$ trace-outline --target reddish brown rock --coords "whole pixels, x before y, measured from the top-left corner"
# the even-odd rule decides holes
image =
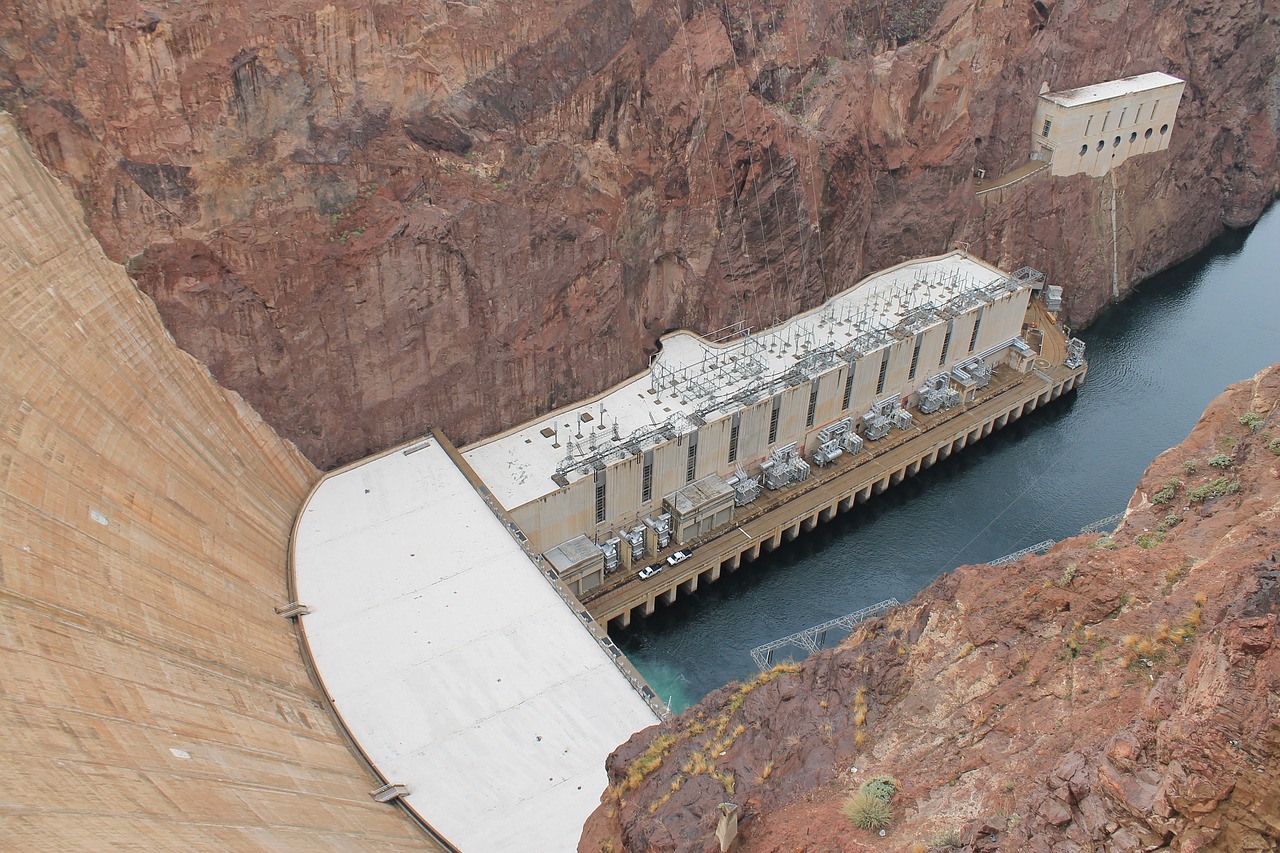
[[[935,582],[912,601],[860,630],[842,646],[744,685],[728,685],[670,722],[636,735],[608,760],[611,786],[585,829],[580,851],[716,850],[711,834],[718,802],[740,804],[742,853],[806,850],[870,851],[947,849],[972,851],[1271,851],[1280,843],[1280,713],[1280,648],[1274,630],[1280,615],[1280,568],[1270,559],[1280,545],[1280,459],[1268,446],[1280,433],[1279,364],[1219,396],[1184,443],[1160,456],[1143,476],[1122,526],[1112,537],[1080,536],[1061,543],[1048,553],[999,568],[965,567]],[[886,838],[855,828],[842,813],[843,802],[865,779],[887,773],[899,781]],[[1175,480],[1176,499],[1156,506],[1151,498]],[[1232,460],[1225,470],[1205,463],[1226,447]],[[1247,411],[1264,419],[1256,431],[1239,421]],[[1216,497],[1197,498],[1221,478]]]
[[[643,366],[657,336],[673,326],[708,331],[738,321],[757,327],[809,307],[875,269],[964,242],[995,264],[1037,266],[1064,287],[1072,320],[1091,318],[1112,292],[1192,254],[1224,226],[1251,222],[1278,190],[1275,0],[1164,0],[1153,4],[927,1],[868,5],[849,0],[634,3],[600,0],[441,3],[206,0],[173,3],[11,1],[0,19],[0,101],[16,115],[44,161],[75,188],[97,237],[154,298],[176,339],[323,467],[439,426],[463,443],[606,387]],[[1159,68],[1189,80],[1169,152],[1129,161],[1110,180],[1036,178],[978,199],[974,168],[996,175],[1024,161],[1034,97],[1043,81],[1058,89]],[[1115,258],[1107,203],[1119,197]]]

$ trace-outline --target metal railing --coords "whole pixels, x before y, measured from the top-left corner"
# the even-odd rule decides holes
[[[763,670],[773,664],[775,650],[789,646],[796,646],[805,650],[808,655],[818,651],[825,646],[827,631],[838,628],[850,633],[856,625],[868,619],[882,615],[891,608],[899,605],[897,598],[890,598],[849,614],[832,619],[804,630],[754,648],[750,653],[757,666]]]

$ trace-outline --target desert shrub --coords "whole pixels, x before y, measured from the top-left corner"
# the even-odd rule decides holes
[[[1276,438],[1271,441],[1268,445],[1268,449],[1276,455],[1280,456],[1280,438]]]
[[[1239,482],[1224,476],[1188,492],[1187,499],[1190,503],[1202,503],[1207,500],[1239,492],[1241,487]]]
[[[1176,495],[1183,485],[1181,481],[1176,478],[1170,478],[1161,489],[1153,495],[1152,500],[1154,504],[1161,505],[1169,503]]]
[[[873,777],[864,782],[859,789],[859,793],[875,796],[887,803],[900,788],[898,781],[891,776],[882,774]]]
[[[1198,465],[1195,460],[1188,459],[1184,462],[1182,467],[1184,472],[1187,476],[1192,476],[1196,474],[1198,470]]]
[[[1213,467],[1221,469],[1226,469],[1232,464],[1232,458],[1225,453],[1216,453],[1208,459],[1208,464]]]
[[[1251,411],[1245,413],[1239,417],[1239,423],[1247,428],[1252,432],[1257,432],[1263,422],[1263,418],[1257,413]]]
[[[888,803],[874,794],[860,793],[848,797],[844,805],[844,813],[857,828],[874,830],[886,828],[890,825],[892,816]]]

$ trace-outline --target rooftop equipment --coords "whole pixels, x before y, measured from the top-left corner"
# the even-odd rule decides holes
[[[929,378],[924,385],[917,390],[917,408],[924,414],[930,414],[942,408],[952,408],[961,402],[961,394],[951,386],[949,373],[939,373]]]
[[[617,538],[608,538],[601,547],[604,553],[604,570],[606,574],[616,571],[619,565],[619,550],[620,540]]]
[[[1052,312],[1057,312],[1061,310],[1063,288],[1059,286],[1046,286],[1045,291],[1044,300],[1046,309]]]
[[[1069,368],[1074,369],[1080,366],[1083,362],[1085,347],[1085,342],[1077,338],[1073,338],[1068,341],[1066,346],[1067,354],[1064,360],[1064,365]]]
[[[643,524],[652,531],[655,538],[655,553],[668,547],[671,539],[671,516],[667,513],[663,513],[654,518],[645,518]]]
[[[735,505],[740,507],[748,504],[758,498],[761,492],[759,478],[750,477],[740,468],[725,481],[735,490]]]
[[[639,525],[630,530],[624,530],[620,532],[621,539],[629,545],[631,549],[631,561],[634,563],[639,561],[645,555],[645,529],[643,525]]]
[[[793,443],[775,449],[766,460],[761,463],[761,472],[764,485],[771,490],[779,489],[793,482],[799,482],[808,478],[811,471],[810,465],[799,455],[797,444]]]

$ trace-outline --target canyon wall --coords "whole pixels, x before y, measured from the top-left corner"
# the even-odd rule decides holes
[[[805,850],[1075,853],[1079,851],[1272,851],[1280,845],[1280,663],[1280,364],[1230,388],[1213,402],[1186,441],[1157,458],[1138,485],[1121,526],[1112,536],[1080,536],[1010,565],[960,567],[884,617],[864,624],[842,646],[721,689],[671,721],[636,735],[609,759],[610,787],[585,830],[580,851],[716,851],[717,805],[728,801],[740,806],[741,853]],[[848,797],[881,774],[895,778],[885,833],[856,827],[843,812]]]
[[[39,164],[7,115],[0,114],[0,456],[0,845],[8,850],[438,850],[400,811],[369,799],[377,782],[348,747],[302,661],[293,626],[272,609],[287,600],[286,549],[293,518],[317,473],[293,446],[279,439],[239,397],[217,386],[205,368],[176,346],[151,303],[90,236],[74,198]]]
[[[175,338],[323,468],[440,426],[462,444],[603,388],[643,367],[658,335],[677,326],[708,332],[739,321],[756,328],[805,308],[884,266],[967,242],[976,254],[1004,266],[1036,265],[1065,288],[1070,319],[1087,320],[1120,288],[1191,254],[1223,227],[1251,222],[1278,191],[1280,107],[1276,0],[1000,0],[805,0],[468,2],[198,0],[176,3],[5,0],[0,22],[0,99],[15,114],[42,160],[74,190],[98,239],[154,299]],[[1158,69],[1189,81],[1169,151],[1129,161],[1110,179],[1036,177],[999,193],[975,196],[974,169],[997,175],[1025,162],[1034,97],[1043,81],[1057,89]]]

